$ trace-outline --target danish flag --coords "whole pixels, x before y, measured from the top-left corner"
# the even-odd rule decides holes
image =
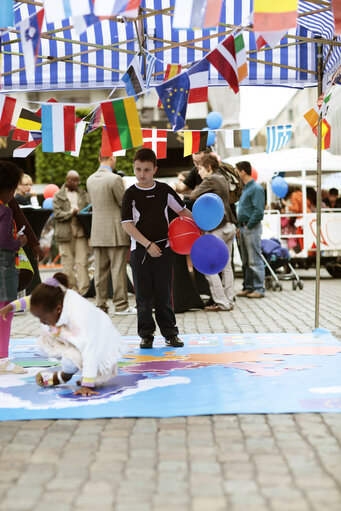
[[[147,129],[142,129],[143,141],[143,147],[151,149],[155,152],[157,159],[162,159],[166,158],[167,152],[167,130]]]

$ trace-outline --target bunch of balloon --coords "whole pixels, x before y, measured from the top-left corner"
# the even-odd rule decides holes
[[[191,259],[194,267],[200,272],[207,275],[215,274],[221,272],[225,267],[229,258],[229,253],[226,244],[217,236],[210,234],[206,234],[194,241],[191,250]],[[206,193],[197,199],[192,209],[193,218],[197,226],[204,231],[211,231],[218,227],[224,216],[224,205],[222,199],[217,195],[213,193]]]
[[[213,111],[207,115],[206,119],[207,127],[203,128],[203,131],[208,131],[207,146],[211,146],[215,144],[216,139],[216,135],[215,130],[219,129],[221,127],[223,120],[222,116],[219,112]]]
[[[42,205],[43,209],[53,209],[53,199],[52,197],[48,197],[46,198],[45,198]]]
[[[198,227],[192,219],[185,217],[177,217],[170,223],[168,232],[169,242],[171,249],[175,252],[179,254],[184,255],[190,254],[193,243],[198,239],[201,235],[200,231]]]
[[[57,185],[53,184],[49,184],[44,188],[43,195],[45,199],[52,198],[53,198],[56,192],[59,191],[59,187]]]

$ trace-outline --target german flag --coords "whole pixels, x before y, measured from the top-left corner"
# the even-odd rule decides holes
[[[208,131],[184,131],[184,157],[199,152],[203,151],[207,148],[207,143]]]
[[[29,110],[23,108],[20,113],[16,126],[21,129],[29,131],[37,131],[41,130],[41,117],[35,113]]]

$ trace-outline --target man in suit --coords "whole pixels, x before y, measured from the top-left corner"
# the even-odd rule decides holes
[[[121,225],[121,204],[125,189],[122,177],[114,172],[116,160],[114,156],[99,158],[100,166],[98,170],[87,179],[87,188],[92,206],[92,224],[90,241],[94,250],[95,266],[95,283],[97,306],[107,313],[108,309],[107,305],[109,278],[111,273],[113,289],[113,301],[116,314],[136,314],[136,309],[129,306],[128,300],[126,267],[127,263],[127,253],[130,242],[129,236],[124,231]]]

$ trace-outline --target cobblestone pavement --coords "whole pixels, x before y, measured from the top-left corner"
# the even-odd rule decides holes
[[[304,511],[341,511],[341,414],[313,414],[207,416],[164,419],[145,419],[49,420],[0,423],[0,510],[55,511],[81,510],[148,511],[245,511]],[[196,311],[178,315],[178,324],[183,333],[234,332],[303,332],[311,330],[314,322],[314,281],[309,279],[304,282],[304,291],[291,291],[291,282],[285,282],[283,292],[268,292],[264,300],[239,299],[233,312],[210,313]],[[325,278],[321,282],[321,326],[329,329],[341,340],[341,281]],[[28,313],[14,317],[13,335],[17,337],[38,335],[39,325]],[[123,335],[135,333],[135,317],[113,317],[114,322]]]

